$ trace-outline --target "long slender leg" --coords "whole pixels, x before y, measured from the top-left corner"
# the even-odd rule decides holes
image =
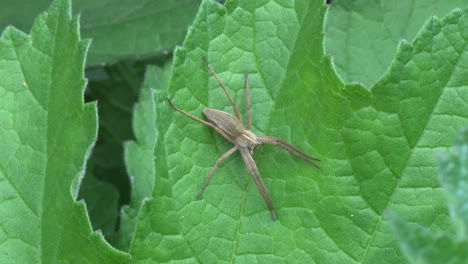
[[[197,196],[197,198],[200,198],[206,189],[210,182],[215,172],[221,163],[231,155],[237,150],[237,147],[235,146],[229,150],[222,155],[217,161],[212,169],[203,186],[199,192]]]
[[[262,143],[271,145],[278,146],[286,150],[292,154],[302,159],[317,168],[319,168],[319,166],[315,163],[319,161],[319,159],[317,158],[312,157],[304,153],[295,147],[283,140],[274,137],[264,136],[257,136],[257,140]]]
[[[247,116],[247,129],[250,130],[251,128],[251,105],[250,86],[250,82],[247,71],[245,74],[245,78],[246,96],[246,102],[247,108],[246,106]]]
[[[205,61],[207,64],[209,70],[218,82],[224,91],[228,98],[230,102],[234,109],[236,116],[241,123],[243,123],[242,118],[240,114],[240,112],[236,104],[230,94],[227,88],[223,82],[216,73],[207,62],[208,61]]]
[[[257,167],[255,162],[252,157],[250,151],[246,148],[240,148],[241,155],[246,166],[248,168],[251,175],[257,187],[265,201],[267,205],[270,210],[273,221],[278,219],[276,209],[275,209],[272,201],[268,191],[260,175]]]
[[[182,110],[177,107],[168,99],[167,100],[168,102],[171,107],[176,111],[191,119],[195,121],[203,124],[213,129],[222,136],[227,139],[230,138],[226,133],[214,125],[208,122],[190,114]]]

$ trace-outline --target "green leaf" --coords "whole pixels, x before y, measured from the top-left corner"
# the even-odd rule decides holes
[[[131,202],[124,210],[122,216],[121,225],[118,243],[118,247],[122,249],[128,250],[135,233],[137,217],[142,203],[145,199],[151,198],[154,191],[155,185],[154,148],[158,134],[157,127],[155,123],[156,119],[154,94],[166,93],[168,83],[167,79],[170,75],[171,65],[168,64],[163,68],[153,66],[148,68],[146,72],[146,77],[140,95],[139,103],[135,106],[134,110],[133,129],[137,140],[125,143],[125,162],[128,168],[128,173],[132,180],[132,198]]]
[[[434,1],[418,0],[410,1],[400,0],[392,1],[380,0],[376,1],[358,0],[353,1],[343,0],[333,0],[327,15],[325,45],[327,54],[332,55],[334,64],[339,75],[345,82],[359,82],[369,88],[377,82],[387,70],[395,55],[395,51],[401,39],[412,41],[426,20],[431,16],[443,17],[450,11],[458,7],[466,6],[466,1],[462,0],[444,1]]]
[[[120,194],[119,207],[123,204],[128,204],[130,197],[129,192],[130,181],[125,169],[123,154],[123,142],[134,139],[134,137],[131,127],[132,112],[133,106],[137,100],[144,73],[144,66],[136,66],[136,62],[121,62],[114,65],[100,68],[94,68],[87,71],[87,75],[90,80],[86,93],[88,101],[98,101],[99,125],[99,129],[98,138],[92,154],[88,163],[88,172],[94,175],[100,180],[111,183],[119,190]],[[83,184],[93,183],[86,180]],[[94,188],[91,186],[82,186],[85,188]]]
[[[201,0],[160,0],[156,1],[140,0],[121,0],[117,2],[112,0],[82,0],[74,2],[74,13],[81,15],[81,33],[84,38],[89,38],[93,40],[87,57],[87,66],[103,63],[109,64],[127,58],[138,58],[154,56],[171,50],[182,42],[188,27],[192,21],[200,4]],[[51,0],[17,0],[7,4],[3,3],[0,12],[0,31],[10,23],[23,30],[29,30],[33,17],[50,4]]]
[[[137,58],[155,56],[164,51],[172,51],[174,47],[182,42],[187,30],[188,25],[192,22],[195,14],[200,4],[201,0],[168,0],[148,1],[122,0],[117,3],[111,0],[101,1],[91,1],[81,5],[76,10],[83,10],[82,33],[84,37],[94,38],[89,54],[87,64],[94,65],[101,63],[111,63],[124,58]]]
[[[131,61],[126,61],[101,68],[94,68],[87,71],[90,80],[87,92],[88,100],[98,101],[99,125],[99,132],[97,141],[89,161],[87,173],[98,176],[101,181],[111,183],[118,188],[120,194],[119,207],[131,203],[130,208],[135,207],[132,216],[137,214],[141,197],[135,194],[138,190],[131,190],[131,181],[137,185],[139,181],[134,179],[134,172],[127,173],[124,161],[124,143],[135,138],[132,129],[132,113],[134,105],[138,98],[145,73],[146,63]],[[134,230],[134,223],[129,223],[128,228],[124,226],[128,223],[120,218],[119,225],[121,230],[119,234],[113,234],[105,232],[106,238],[112,245],[122,249],[128,249],[128,245],[132,237],[133,231],[123,231],[123,229]],[[146,73],[148,77],[153,82],[154,77],[166,79],[170,77],[170,67],[165,67],[163,74],[159,68]],[[140,129],[149,133],[155,129],[145,127],[154,123],[142,121],[135,124],[134,129]],[[96,181],[86,181],[86,176],[81,189],[90,189],[101,188],[93,185]],[[154,111],[154,106],[148,105],[136,115],[145,115],[149,112]],[[135,159],[135,163],[130,170],[139,170],[144,167],[140,159]],[[90,212],[93,226],[95,227],[99,224],[92,221],[98,217],[93,215],[94,212]],[[91,196],[83,196],[86,202],[95,203]],[[151,176],[143,170],[143,177]],[[103,206],[103,202],[110,200],[101,199],[99,203]],[[134,194],[134,199],[130,202],[130,194]],[[108,205],[108,207],[115,208],[113,203]],[[151,151],[154,147],[147,146]],[[160,88],[162,84],[154,86]],[[108,216],[101,216],[102,219]],[[90,202],[86,198],[91,198]],[[151,196],[147,193],[146,197]]]
[[[37,14],[44,10],[49,6],[52,1],[48,0],[37,0],[33,1],[25,0],[20,0],[18,1],[10,1],[7,5],[6,1],[2,1],[2,7],[0,10],[0,30],[4,30],[8,25],[14,25],[18,29],[24,31],[29,31],[32,25]]]
[[[452,222],[454,226],[459,239],[468,239],[468,208],[464,205],[468,204],[468,128],[465,128],[459,132],[452,152],[448,155],[439,154],[440,178],[441,184],[448,199],[449,210]]]
[[[391,215],[391,221],[393,229],[397,236],[403,251],[408,258],[413,263],[465,263],[468,258],[467,250],[468,246],[467,226],[468,220],[468,216],[466,208],[468,192],[467,188],[468,184],[468,129],[465,128],[458,133],[455,145],[451,153],[446,155],[439,155],[440,178],[441,183],[446,195],[452,223],[455,229],[455,236],[450,232],[434,232],[427,228],[413,223],[409,223],[396,215]]]
[[[448,210],[443,190],[438,181],[434,153],[451,145],[455,131],[468,123],[467,62],[468,10],[455,10],[442,20],[431,18],[412,43],[402,41],[387,74],[369,90],[359,85],[344,85],[335,73],[329,57],[323,56],[323,25],[326,9],[322,1],[298,0],[230,0],[224,6],[205,0],[185,41],[174,57],[174,71],[167,91],[153,79],[160,70],[149,69],[146,89],[141,92],[133,126],[136,141],[126,144],[126,160],[133,183],[131,204],[122,211],[121,229],[113,241],[120,248],[129,250],[131,255],[117,251],[106,243],[99,232],[93,232],[83,202],[75,202],[87,158],[97,136],[96,105],[83,103],[84,59],[88,44],[79,39],[77,18],[71,18],[69,1],[57,0],[48,12],[37,18],[30,37],[10,27],[0,37],[0,224],[0,263],[32,263],[211,262],[404,263],[405,259],[391,227],[395,221],[403,221],[401,231],[413,235],[414,247],[430,248],[434,245],[442,250],[425,255],[436,261],[451,256],[464,257],[466,228],[463,207],[464,196],[451,196]],[[281,149],[268,146],[258,147],[254,157],[279,213],[279,221],[272,221],[267,208],[237,153],[223,163],[202,198],[197,201],[196,196],[216,160],[232,145],[211,130],[173,111],[165,101],[168,96],[182,109],[203,118],[202,109],[208,107],[233,112],[227,98],[203,62],[204,56],[226,83],[243,113],[246,107],[244,73],[249,72],[252,88],[253,129],[255,133],[283,138],[308,153],[321,158],[321,169],[317,170]],[[396,220],[384,213],[389,209],[400,217]],[[108,130],[116,134],[127,132]]]
[[[249,72],[252,89],[253,132],[286,139],[304,151],[321,158],[321,170],[317,170],[281,149],[267,146],[257,149],[255,160],[279,213],[279,221],[273,222],[262,198],[252,182],[239,155],[234,155],[220,167],[202,198],[197,201],[196,196],[216,160],[232,145],[208,128],[173,111],[161,97],[156,98],[158,135],[155,152],[156,176],[153,197],[142,204],[135,238],[130,251],[135,261],[220,263],[231,262],[370,263],[403,263],[404,259],[384,213],[389,207],[412,221],[441,230],[449,229],[449,219],[437,178],[437,169],[433,158],[435,150],[449,146],[455,131],[468,122],[466,55],[467,10],[456,10],[442,20],[432,17],[412,43],[402,41],[390,71],[369,91],[358,85],[344,86],[334,72],[329,57],[323,57],[323,21],[326,9],[321,1],[228,1],[224,6],[205,0],[183,45],[176,51],[168,95],[177,106],[196,116],[202,117],[201,111],[207,107],[233,112],[224,94],[203,63],[204,56],[229,88],[241,110],[245,109],[244,73]]]
[[[0,81],[1,107],[0,122],[1,126],[0,143],[2,150],[0,156],[0,228],[0,263],[114,263],[124,261],[129,256],[110,247],[99,232],[92,232],[84,203],[75,201],[79,184],[84,173],[84,163],[96,138],[97,130],[97,116],[95,104],[83,104],[83,92],[86,82],[83,75],[85,55],[90,42],[80,40],[78,18],[71,17],[70,0],[56,0],[48,10],[36,19],[29,36],[11,27],[7,28],[0,37]]]
[[[80,189],[79,198],[85,200],[90,219],[94,230],[101,230],[105,237],[109,237],[115,233],[117,219],[119,206],[118,207],[119,193],[113,184],[97,179],[93,174],[88,171],[80,184]]]

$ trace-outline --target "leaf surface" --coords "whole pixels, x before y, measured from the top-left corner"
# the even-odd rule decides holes
[[[81,33],[84,38],[89,38],[93,40],[90,47],[86,63],[89,66],[102,63],[109,64],[128,58],[145,58],[173,50],[176,45],[180,45],[187,31],[188,26],[193,20],[201,0],[160,0],[156,1],[150,0],[121,0],[117,2],[112,0],[82,0],[74,2],[73,14],[81,14]],[[0,12],[0,30],[11,24],[24,31],[29,30],[35,16],[50,4],[50,0],[16,0],[9,3],[3,3]]]
[[[119,211],[118,200],[119,202],[119,193],[116,187],[112,184],[98,179],[88,170],[80,185],[79,198],[84,200],[86,204],[90,220],[94,230],[100,230],[106,238],[114,235],[117,224],[117,220]]]
[[[95,65],[99,63],[112,63],[125,58],[144,58],[161,54],[163,51],[168,52],[181,43],[187,31],[187,27],[192,22],[201,0],[160,0],[156,1],[148,0],[127,0],[116,2],[108,0],[102,0],[98,2],[89,0],[80,5],[77,10],[83,11],[84,15],[82,21],[82,33],[84,37],[93,38],[93,42],[89,54],[87,65]]]
[[[145,76],[145,80],[140,95],[139,103],[135,106],[134,111],[133,128],[136,140],[125,143],[125,159],[129,174],[132,180],[132,199],[130,204],[123,209],[118,244],[119,248],[128,250],[135,233],[137,219],[142,202],[152,197],[155,188],[159,188],[155,183],[155,175],[154,152],[158,131],[156,123],[155,98],[161,93],[166,94],[168,83],[168,79],[170,75],[171,65],[169,64],[163,68],[154,66],[148,67]]]
[[[437,179],[434,151],[449,146],[455,130],[468,122],[466,55],[467,10],[456,10],[442,20],[433,17],[426,24],[413,43],[402,41],[395,60],[388,73],[370,91],[359,85],[344,86],[334,72],[329,58],[323,55],[323,21],[326,9],[321,1],[228,1],[224,6],[205,0],[182,47],[176,51],[168,95],[177,106],[198,117],[206,107],[233,112],[223,92],[202,61],[204,56],[229,88],[243,113],[245,108],[244,72],[249,72],[252,90],[253,132],[281,138],[322,159],[321,170],[317,170],[281,149],[265,146],[256,151],[255,160],[279,213],[279,221],[273,222],[262,198],[252,182],[238,154],[234,155],[220,167],[202,199],[197,200],[196,196],[215,162],[231,145],[208,128],[172,111],[163,98],[156,98],[158,137],[155,150],[156,178],[153,199],[144,202],[131,252],[137,261],[221,263],[226,262],[257,262],[348,263],[353,262],[376,263],[403,263],[404,259],[384,214],[385,209],[391,208],[417,222],[425,223],[435,229],[449,229],[447,211]]]
[[[369,89],[384,75],[395,56],[395,52],[401,39],[412,41],[427,19],[431,16],[443,17],[452,10],[466,5],[466,1],[462,0],[445,1],[407,0],[386,1],[382,0],[369,2],[365,0],[350,1],[344,0],[334,0],[327,15],[325,45],[327,54],[331,55],[338,74],[346,82],[360,82]]]
[[[457,134],[456,142],[450,154],[439,154],[440,178],[441,184],[444,190],[450,214],[452,225],[455,231],[455,235],[450,231],[435,231],[417,224],[407,222],[395,214],[391,214],[391,224],[403,251],[411,263],[465,263],[468,258],[468,254],[466,250],[468,246],[467,232],[468,216],[466,207],[468,196],[468,128],[466,127]]]
[[[70,0],[58,0],[53,2],[50,8],[36,19],[29,36],[11,27],[7,28],[0,37],[0,120],[1,127],[0,142],[2,149],[0,155],[0,216],[1,230],[0,263],[117,263],[127,259],[128,255],[113,249],[105,242],[101,233],[92,231],[84,204],[75,201],[80,180],[84,173],[84,163],[96,138],[97,128],[96,104],[83,104],[83,92],[86,82],[83,75],[85,54],[89,45],[88,41],[80,40],[78,18],[71,17]]]

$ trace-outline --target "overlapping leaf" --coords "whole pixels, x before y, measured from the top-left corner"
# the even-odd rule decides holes
[[[222,91],[203,63],[204,56],[229,87],[241,109],[245,109],[244,73],[249,72],[252,85],[253,132],[280,137],[321,158],[321,171],[315,170],[281,150],[269,147],[258,150],[255,159],[278,209],[280,221],[272,222],[262,198],[250,180],[239,156],[234,156],[220,168],[202,200],[196,200],[196,195],[217,158],[231,146],[205,127],[171,111],[162,99],[157,104],[159,135],[155,153],[157,174],[154,199],[144,203],[137,233],[131,252],[141,260],[219,262],[280,262],[285,261],[318,262],[374,262],[400,263],[404,261],[383,212],[390,207],[416,221],[443,229],[448,226],[447,212],[437,180],[434,151],[449,145],[456,129],[468,121],[465,62],[467,11],[457,10],[443,20],[432,18],[413,43],[401,42],[396,59],[387,75],[369,91],[359,86],[343,86],[335,74],[327,57],[323,57],[322,33],[325,8],[320,1],[228,1],[224,7],[210,1],[205,1],[182,48],[177,49],[169,95],[180,108],[200,117],[203,107],[232,111]]]
[[[173,73],[168,92],[143,90],[134,125],[136,143],[128,143],[126,157],[130,174],[134,177],[133,201],[123,218],[120,246],[129,247],[133,262],[279,262],[330,263],[375,262],[400,263],[405,262],[390,227],[385,211],[390,208],[404,218],[436,230],[451,231],[450,220],[442,191],[438,182],[434,153],[451,145],[455,131],[468,123],[467,60],[468,10],[456,10],[442,20],[431,17],[413,43],[402,41],[390,70],[370,91],[358,85],[342,85],[323,50],[323,21],[326,8],[321,1],[298,0],[228,1],[224,7],[211,0],[205,0],[183,46],[176,51]],[[69,1],[58,1],[37,20],[30,37],[9,27],[0,38],[0,146],[0,216],[1,230],[0,259],[4,262],[35,262],[118,263],[129,257],[113,249],[103,241],[102,236],[92,232],[83,204],[74,202],[85,159],[96,136],[96,110],[93,104],[83,104],[83,62],[88,43],[78,40],[77,19],[70,18]],[[233,112],[228,100],[203,63],[204,56],[224,80],[245,114],[244,73],[249,72],[252,90],[253,132],[279,137],[322,159],[321,170],[317,170],[279,149],[266,146],[257,149],[255,160],[279,212],[279,221],[273,222],[266,206],[251,180],[239,156],[235,155],[220,167],[202,199],[197,200],[196,195],[217,158],[232,146],[211,130],[172,111],[165,101],[168,96],[181,108],[200,117],[203,108],[209,107]],[[153,152],[155,167],[151,166]]]
[[[187,31],[187,27],[193,20],[201,0],[160,0],[156,1],[148,0],[121,0],[117,2],[110,0],[82,0],[73,2],[73,13],[81,15],[81,33],[83,37],[94,39],[87,55],[87,65],[108,64],[127,58],[144,58],[158,55],[163,52],[171,52],[175,46],[182,42]],[[37,0],[31,1],[21,1],[0,2],[0,30],[11,24],[24,31],[28,31],[35,16],[50,4],[51,0]]]
[[[360,82],[369,89],[385,74],[394,57],[398,44],[401,39],[412,41],[428,18],[432,16],[444,17],[448,13],[454,9],[466,6],[466,1],[462,0],[444,1],[434,1],[418,0],[406,1],[402,0],[392,1],[379,0],[375,1],[358,0],[354,1],[340,0],[334,0],[327,15],[325,45],[327,53],[334,57],[334,64],[339,75],[345,82]]]
[[[391,214],[391,222],[402,249],[405,254],[411,263],[465,263],[468,258],[467,250],[468,246],[467,231],[468,216],[466,207],[467,201],[468,171],[468,130],[466,127],[458,133],[454,147],[450,154],[444,154],[440,153],[439,157],[440,175],[440,180],[446,196],[452,224],[454,230],[432,230],[415,223],[409,223],[396,214]]]
[[[83,75],[85,54],[90,43],[80,40],[78,29],[78,19],[71,17],[69,0],[56,0],[48,10],[36,19],[30,36],[10,27],[3,32],[0,41],[0,144],[2,148],[0,156],[0,220],[1,226],[0,263],[113,263],[126,258],[126,254],[115,251],[104,240],[101,234],[92,232],[84,204],[75,200],[80,179],[84,173],[84,162],[96,137],[97,117],[95,104],[83,104],[83,92],[86,82]]]

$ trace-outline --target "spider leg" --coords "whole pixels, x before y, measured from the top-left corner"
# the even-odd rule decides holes
[[[247,105],[246,109],[247,115],[247,129],[250,130],[251,128],[251,105],[250,86],[250,82],[247,71],[245,74],[245,78],[246,96],[246,105]]]
[[[315,167],[319,169],[319,167],[316,163],[321,160],[317,158],[312,157],[304,153],[292,145],[283,140],[274,137],[264,136],[257,136],[257,140],[262,143],[271,145],[278,146],[286,150],[292,154],[300,158]]]
[[[195,121],[203,124],[213,129],[218,133],[224,137],[224,138],[229,139],[230,137],[223,131],[213,124],[201,119],[186,112],[182,110],[177,107],[168,99],[167,100],[168,102],[171,107],[176,111],[191,119]]]
[[[252,178],[261,194],[265,201],[271,213],[272,218],[273,220],[277,220],[278,218],[276,210],[273,204],[273,202],[265,185],[260,175],[257,167],[255,161],[254,161],[250,152],[249,149],[245,148],[239,148],[242,157],[244,162],[248,169],[252,177]]]
[[[208,63],[205,57],[205,63],[206,63],[208,68],[211,73],[215,78],[222,88],[227,96],[230,102],[234,109],[237,119],[242,123],[243,123],[241,115],[239,110],[237,106],[229,92],[226,86],[213,69]]]
[[[237,146],[235,146],[229,150],[222,155],[217,161],[213,167],[203,186],[199,192],[197,196],[197,198],[200,198],[206,189],[214,175],[215,172],[221,163],[231,155],[237,150]]]

